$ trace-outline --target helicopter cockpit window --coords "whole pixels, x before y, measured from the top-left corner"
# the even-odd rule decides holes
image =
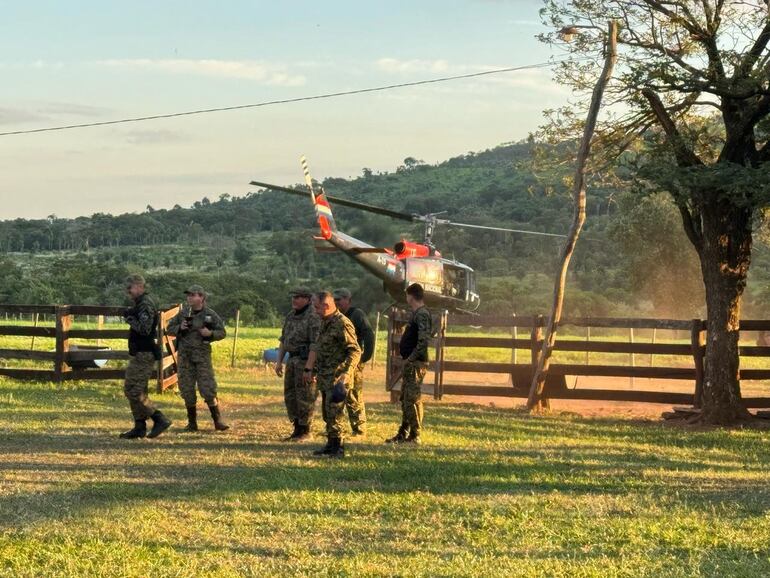
[[[406,259],[406,277],[407,285],[414,283],[420,283],[428,293],[443,294],[444,279],[441,262],[428,259]]]
[[[468,291],[468,278],[466,269],[447,266],[445,266],[444,273],[444,287],[443,294],[447,296],[460,299],[464,299],[467,291]]]

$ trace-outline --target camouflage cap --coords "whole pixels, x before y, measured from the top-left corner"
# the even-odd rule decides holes
[[[193,284],[188,287],[183,293],[187,295],[192,294],[199,294],[205,297],[208,295],[202,286],[197,284]]]
[[[312,295],[312,291],[308,288],[304,286],[300,286],[294,288],[289,291],[289,295],[293,297],[295,296],[304,297],[310,298]]]
[[[138,285],[144,286],[146,284],[145,280],[143,276],[139,274],[131,274],[125,279],[125,283],[127,287]]]
[[[352,298],[352,294],[350,290],[346,288],[338,288],[333,291],[333,295],[334,299],[339,299],[344,298],[348,299]]]

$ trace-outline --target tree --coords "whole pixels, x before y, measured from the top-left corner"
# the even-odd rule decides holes
[[[708,340],[706,345],[702,419],[707,422],[729,424],[750,416],[741,401],[738,346],[741,303],[751,259],[752,221],[758,208],[767,205],[770,179],[770,52],[770,20],[765,0],[548,0],[541,13],[547,23],[563,33],[540,36],[542,40],[554,45],[577,32],[576,42],[567,46],[568,58],[558,69],[557,80],[583,93],[599,74],[603,22],[611,18],[619,20],[623,27],[619,38],[621,70],[607,91],[614,108],[598,129],[607,158],[639,144],[642,137],[648,154],[646,170],[639,174],[673,195],[686,235],[698,254],[706,298]],[[549,113],[551,135],[564,136],[577,129],[587,98],[582,98],[571,107]]]

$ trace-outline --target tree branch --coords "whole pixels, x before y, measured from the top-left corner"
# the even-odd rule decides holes
[[[700,216],[696,219],[693,214],[687,206],[677,201],[677,205],[681,215],[683,223],[683,227],[687,237],[698,253],[702,252],[701,251],[703,239],[700,224]]]
[[[671,117],[657,94],[649,88],[642,89],[643,96],[647,99],[659,123],[662,127],[673,149],[677,164],[682,167],[698,166],[703,164],[688,144],[685,142]]]
[[[591,150],[591,144],[606,87],[611,78],[617,58],[617,40],[619,23],[613,20],[609,24],[609,30],[604,67],[594,89],[576,162],[575,179],[573,185],[574,210],[572,223],[569,234],[562,249],[559,270],[556,275],[551,313],[546,328],[540,353],[537,357],[537,366],[532,379],[527,404],[528,410],[533,410],[540,402],[549,368],[552,351],[555,345],[556,333],[561,317],[568,269],[578,238],[586,217],[586,189],[585,178],[586,166]]]
[[[770,20],[769,18],[764,27],[751,48],[745,55],[738,66],[733,81],[734,83],[739,80],[747,76],[758,60],[762,55],[770,41]]]

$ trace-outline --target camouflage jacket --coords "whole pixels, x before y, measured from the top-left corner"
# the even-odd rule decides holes
[[[356,307],[350,307],[344,315],[353,323],[359,345],[362,350],[362,354],[360,362],[362,364],[370,360],[373,354],[374,348],[374,333],[367,317],[363,310]]]
[[[280,342],[285,352],[292,354],[297,354],[302,358],[307,359],[310,346],[317,339],[321,324],[321,321],[311,304],[306,306],[298,312],[293,310],[286,316],[280,338]]]
[[[429,310],[424,305],[413,312],[399,344],[399,351],[403,359],[410,361],[428,362],[428,347],[430,338],[432,334],[432,319]]]
[[[156,341],[156,331],[158,314],[156,305],[152,299],[147,293],[143,293],[134,301],[134,305],[126,310],[123,317],[130,327],[128,343],[129,345],[129,351],[131,355],[141,352],[153,352],[157,358],[159,351]]]
[[[226,333],[223,321],[214,310],[204,305],[204,308],[197,312],[193,311],[188,307],[183,307],[176,316],[168,322],[167,334],[177,336],[177,345],[178,349],[191,348],[209,348],[211,342],[225,339]],[[191,329],[182,330],[181,325],[187,316],[192,318],[190,323]],[[209,329],[213,332],[209,337],[203,337],[198,330],[204,327]]]
[[[311,350],[316,352],[316,368],[319,387],[324,388],[332,387],[335,381],[343,375],[347,374],[349,383],[352,383],[352,372],[358,364],[361,356],[361,350],[358,344],[354,326],[340,311],[336,311],[326,318],[321,320],[321,325],[317,340],[311,346]]]

